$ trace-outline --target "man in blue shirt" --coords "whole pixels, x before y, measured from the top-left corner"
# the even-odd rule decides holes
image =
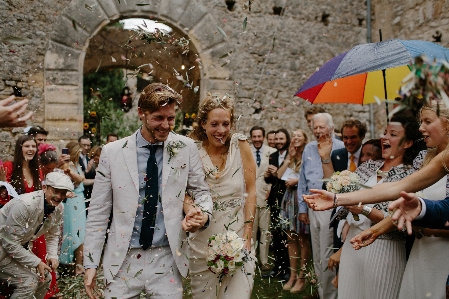
[[[325,271],[329,258],[333,252],[333,229],[329,229],[329,224],[331,211],[318,211],[308,210],[307,204],[303,199],[302,194],[310,194],[309,189],[321,189],[323,184],[323,174],[322,163],[328,163],[331,161],[322,161],[318,151],[318,141],[312,141],[305,146],[302,158],[302,163],[298,185],[299,216],[299,220],[306,224],[310,224],[310,231],[312,243],[312,249],[315,271],[318,276],[319,288],[318,290],[320,298],[332,299],[337,297],[337,293],[335,288],[332,284],[332,280],[335,276],[334,272],[329,270]],[[331,115],[327,113],[317,113],[312,118],[312,124],[313,132],[317,140],[323,135],[326,135],[332,139],[332,151],[345,147],[343,142],[334,138],[334,126]]]

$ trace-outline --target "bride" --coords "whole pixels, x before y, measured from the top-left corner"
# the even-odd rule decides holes
[[[209,94],[201,101],[197,118],[198,127],[195,128],[190,137],[197,141],[206,177],[213,200],[213,212],[207,229],[190,234],[188,240],[189,246],[190,270],[192,294],[194,299],[225,298],[250,298],[254,281],[255,259],[251,243],[253,228],[253,223],[256,207],[256,193],[255,182],[256,164],[249,145],[246,136],[236,133],[231,135],[231,130],[234,125],[234,100],[227,95]],[[244,247],[250,254],[250,260],[231,277],[226,277],[220,282],[216,274],[212,273],[207,265],[206,254],[209,238],[215,234],[226,232],[228,230],[234,231],[245,240]]]

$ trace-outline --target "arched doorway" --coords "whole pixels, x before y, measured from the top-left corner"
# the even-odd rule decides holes
[[[210,91],[233,92],[232,74],[228,68],[222,67],[219,57],[231,50],[228,45],[225,38],[220,34],[216,34],[217,23],[200,1],[196,0],[157,0],[149,1],[148,5],[142,6],[140,0],[114,1],[100,1],[92,0],[86,1],[74,0],[64,9],[55,26],[56,30],[52,35],[47,46],[45,58],[45,127],[53,133],[48,138],[54,140],[66,140],[79,138],[83,131],[83,94],[82,90],[85,58],[90,42],[106,25],[121,19],[135,17],[154,18],[165,22],[185,35],[196,50],[201,63],[199,91],[200,97]]]

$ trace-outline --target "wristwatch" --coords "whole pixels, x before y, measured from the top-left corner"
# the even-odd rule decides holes
[[[372,207],[370,207],[366,205],[364,205],[361,211],[361,214],[367,217],[372,211]]]
[[[325,159],[321,158],[322,165],[323,164],[329,164],[331,162],[331,158]]]

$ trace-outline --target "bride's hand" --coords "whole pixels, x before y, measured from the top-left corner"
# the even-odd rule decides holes
[[[303,195],[303,199],[307,203],[309,207],[316,211],[322,211],[332,209],[334,205],[334,194],[330,192],[324,190],[316,189],[312,189],[310,190],[311,194],[309,195]]]
[[[251,252],[251,238],[247,239],[246,239],[244,244],[244,248],[249,252]]]

